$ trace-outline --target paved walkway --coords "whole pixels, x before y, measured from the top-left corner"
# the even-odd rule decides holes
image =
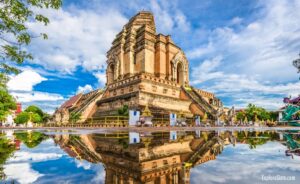
[[[278,130],[299,130],[300,132],[300,127],[292,127],[288,126],[284,127],[283,126],[277,127],[251,127],[247,126],[249,127],[107,127],[103,128],[83,127],[35,127],[31,128],[23,127],[0,127],[0,130],[26,130],[47,131],[56,131],[60,132],[61,131],[63,132],[67,131],[84,132],[90,133],[105,132],[126,131],[135,132],[147,132],[168,131],[194,131],[198,130],[203,131],[236,131],[248,130],[257,131]]]

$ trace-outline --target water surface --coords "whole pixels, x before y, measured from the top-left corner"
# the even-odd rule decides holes
[[[2,183],[125,183],[223,183],[300,183],[300,133],[294,130],[270,131],[190,131],[142,132],[107,132],[87,134],[79,132],[15,131],[10,130],[0,132],[0,177]]]

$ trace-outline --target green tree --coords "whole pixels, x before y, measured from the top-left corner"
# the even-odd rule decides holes
[[[39,114],[35,113],[30,113],[30,120],[34,123],[41,123],[43,120],[41,116]]]
[[[44,112],[38,107],[34,105],[32,105],[28,106],[25,110],[25,112],[26,112],[30,113],[32,122],[37,123],[47,122],[50,117],[50,115]]]
[[[14,110],[16,109],[16,105],[15,100],[7,91],[7,90],[2,89],[2,91],[0,88],[0,121],[1,121],[5,120],[6,116],[10,113],[10,110]]]
[[[118,115],[123,116],[128,116],[129,114],[129,110],[127,105],[124,105],[124,106],[118,109]]]
[[[26,124],[30,119],[30,114],[29,113],[24,111],[25,112],[21,112],[20,115],[19,113],[15,119],[15,123],[18,124]]]
[[[248,120],[250,120],[255,121],[255,117],[256,115],[259,120],[265,120],[270,119],[270,113],[265,109],[261,107],[258,107],[253,104],[249,104],[245,110],[245,115],[246,115]]]
[[[38,132],[17,132],[19,133],[15,133],[16,138],[20,140],[29,148],[33,148],[39,145],[40,143],[48,138],[48,136],[42,133]]]
[[[62,4],[62,0],[0,0],[0,66],[0,87],[5,88],[8,79],[7,74],[13,73],[17,74],[19,71],[15,66],[23,63],[27,59],[33,59],[32,55],[27,51],[24,47],[30,44],[32,39],[38,36],[40,36],[47,40],[47,36],[44,32],[39,35],[32,35],[28,29],[26,25],[27,22],[40,22],[46,25],[49,23],[49,19],[41,14],[35,12],[38,12],[33,9],[51,8],[56,9],[60,8]]]
[[[243,111],[239,111],[236,115],[237,120],[242,121],[244,120],[245,114]]]
[[[40,108],[34,105],[32,105],[28,106],[25,110],[26,112],[30,112],[40,114],[38,115],[43,116],[44,113],[43,112]]]
[[[79,113],[71,112],[70,114],[69,121],[72,121],[70,122],[75,123],[79,121],[81,117],[81,114]]]
[[[42,122],[46,123],[46,122],[50,120],[51,116],[51,115],[47,113],[43,113],[42,120]]]
[[[7,159],[11,157],[16,149],[15,145],[11,143],[12,142],[1,134],[0,135],[0,180],[5,178],[5,173],[3,171],[3,165],[6,161]]]

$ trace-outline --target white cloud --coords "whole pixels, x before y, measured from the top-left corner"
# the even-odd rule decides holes
[[[203,61],[201,64],[195,67],[193,67],[193,69],[191,73],[191,77],[195,79],[195,80],[192,81],[193,84],[195,84],[210,80],[214,79],[218,79],[225,76],[224,75],[223,72],[215,71],[219,69],[218,68],[221,62],[222,58],[221,56],[217,56],[212,59]]]
[[[12,94],[15,98],[16,97],[19,102],[24,102],[24,103],[28,102],[39,101],[56,101],[65,99],[61,96],[62,95],[56,94],[43,92],[39,92],[35,91],[36,92],[11,92],[11,96]]]
[[[280,143],[276,142],[269,142],[265,144],[260,146],[255,149],[249,149],[249,145],[242,144],[238,144],[234,147],[231,145],[226,147],[221,155],[217,156],[217,159],[197,166],[191,170],[191,183],[221,183],[257,183],[261,182],[261,175],[277,175],[288,176],[295,175],[296,179],[300,176],[298,174],[300,170],[297,162],[300,159],[295,157],[297,161],[290,158],[285,156],[286,147]],[[227,165],[230,164],[230,167]]]
[[[4,172],[7,176],[7,180],[15,180],[20,183],[25,183],[23,184],[31,183],[35,182],[39,177],[43,176],[43,175],[36,171],[32,169],[29,163],[11,163],[13,164],[8,164],[4,166]]]
[[[262,10],[258,13],[260,16],[240,30],[236,30],[229,27],[219,27],[212,31],[209,37],[209,41],[206,46],[202,45],[198,48],[191,50],[187,55],[192,58],[199,58],[203,57],[207,58],[211,58],[216,55],[222,55],[224,59],[223,61],[221,70],[238,74],[245,74],[249,76],[255,75],[262,81],[267,80],[269,81],[280,82],[297,79],[296,69],[292,66],[291,62],[298,54],[300,46],[300,25],[297,23],[300,18],[300,14],[298,10],[300,7],[299,1],[281,1],[275,0],[270,2],[260,1],[259,5]],[[198,49],[203,50],[208,50],[210,51],[200,55],[194,54]]]
[[[87,84],[84,86],[79,86],[76,93],[78,94],[79,93],[87,93],[93,90],[93,87],[91,85]]]
[[[35,162],[39,162],[47,160],[55,160],[60,158],[61,156],[62,158],[62,154],[52,153],[44,153],[38,152],[38,153],[23,151],[19,151],[14,153],[14,158],[9,160],[7,163],[23,162],[29,162],[27,161]]]
[[[102,86],[106,84],[106,73],[102,72],[96,72],[92,74],[98,79],[98,81],[99,85]]]
[[[172,2],[167,2],[161,1],[151,0],[148,8],[152,11],[155,17],[155,20],[158,31],[164,34],[178,33],[183,32],[188,32],[190,29],[190,24],[186,17],[180,10],[176,3]]]
[[[9,93],[16,98],[18,102],[21,102],[22,104],[22,109],[26,109],[29,105],[35,105],[41,108],[43,111],[48,113],[51,114],[54,112],[55,108],[59,107],[63,102],[65,99],[62,95],[53,93],[41,92],[36,91],[30,92],[13,91]]]
[[[42,82],[42,81],[46,81],[47,79],[41,76],[41,75],[34,71],[30,70],[25,70],[19,74],[15,76],[12,76],[8,83],[7,84],[9,90],[29,91],[32,91],[34,86]]]
[[[300,1],[285,1],[275,0],[270,2],[260,1],[257,6],[261,9],[254,14],[255,19],[239,29],[234,29],[230,27],[220,27],[208,32],[208,40],[207,44],[202,44],[197,48],[190,50],[187,54],[188,58],[195,60],[205,60],[191,69],[192,84],[199,85],[215,92],[219,95],[226,94],[228,98],[232,98],[232,103],[245,104],[249,102],[266,102],[263,106],[270,108],[275,109],[281,106],[282,98],[290,95],[297,96],[300,90],[300,86],[296,70],[291,64],[292,60],[296,58],[300,47],[300,24],[297,23],[300,18],[299,10],[300,6]],[[243,20],[236,16],[230,23],[238,24]],[[269,97],[271,100],[264,99]],[[272,99],[277,101],[271,102]]]
[[[50,20],[50,24],[46,27],[40,24],[30,23],[28,25],[33,34],[39,34],[40,32],[44,32],[48,34],[48,40],[35,39],[29,49],[29,50],[35,54],[35,59],[29,62],[41,65],[47,69],[71,74],[80,66],[89,71],[97,70],[106,65],[106,53],[110,46],[113,39],[121,29],[124,23],[128,20],[117,11],[111,10],[108,8],[103,11],[96,11],[80,9],[80,7],[71,6],[67,8],[58,10],[43,10],[43,14],[47,16]]]
[[[75,163],[77,168],[81,168],[81,166],[84,170],[88,170],[91,169],[92,165],[90,162],[83,160],[79,160],[75,159]]]
[[[239,24],[244,20],[240,17],[234,17],[230,22],[231,25],[235,25]]]

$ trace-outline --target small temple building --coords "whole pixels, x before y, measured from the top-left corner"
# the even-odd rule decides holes
[[[156,32],[156,27],[153,14],[147,11],[142,11],[130,19],[130,20],[116,36],[112,43],[111,47],[107,53],[107,67],[106,72],[107,82],[104,90],[97,90],[87,94],[79,94],[71,98],[55,111],[54,118],[56,122],[67,122],[71,112],[83,112],[82,119],[93,118],[116,115],[119,108],[122,108],[125,104],[129,109],[138,110],[142,110],[147,106],[155,117],[161,114],[165,114],[183,112],[186,116],[191,117],[198,115],[203,117],[206,113],[209,119],[216,120],[222,114],[223,108],[222,102],[212,93],[190,86],[189,79],[189,63],[183,51],[179,46],[175,44],[170,35],[164,35]]]

